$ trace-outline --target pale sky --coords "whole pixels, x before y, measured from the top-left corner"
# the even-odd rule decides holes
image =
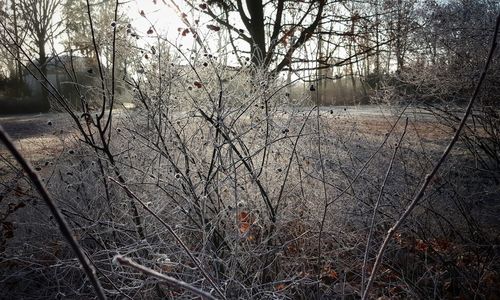
[[[166,34],[170,37],[176,37],[178,33],[176,28],[185,27],[180,19],[168,5],[164,4],[162,0],[152,1],[154,0],[134,0],[125,7],[122,7],[122,10],[125,9],[127,14],[132,20],[132,25],[139,30],[146,32],[150,27],[150,21],[161,34]],[[144,11],[146,18],[140,15],[141,11]],[[164,2],[169,3],[169,0]]]

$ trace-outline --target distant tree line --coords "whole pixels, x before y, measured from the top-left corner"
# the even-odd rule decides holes
[[[329,92],[328,85],[342,78],[352,78],[352,86],[360,85],[354,78],[361,80],[364,89],[375,89],[383,85],[425,86],[427,94],[444,93],[470,88],[484,53],[496,11],[500,8],[498,1],[482,0],[440,1],[434,0],[404,0],[337,1],[315,0],[242,1],[238,0],[180,1],[154,1],[159,6],[169,5],[186,26],[178,29],[180,39],[191,37],[197,42],[192,51],[216,53],[220,62],[241,68],[249,66],[276,75],[283,74],[289,84],[294,77],[316,85],[319,90]],[[1,30],[2,48],[1,74],[4,82],[11,79],[21,86],[23,79],[23,64],[29,63],[20,48],[37,64],[42,77],[47,74],[47,66],[54,57],[54,43],[63,43],[66,55],[75,55],[90,59],[96,73],[99,64],[108,78],[113,67],[119,74],[118,78],[124,78],[160,62],[148,59],[161,50],[171,59],[175,56],[171,41],[164,41],[159,37],[157,46],[148,47],[137,40],[154,35],[152,27],[146,32],[138,32],[130,23],[130,16],[125,13],[124,4],[110,0],[99,1],[71,0],[0,0],[2,26]],[[208,35],[218,44],[214,47],[201,38]],[[89,20],[89,11],[92,18],[92,33]],[[94,49],[93,43],[98,45],[98,55]],[[148,17],[146,13],[140,12],[144,19]],[[497,75],[498,66],[492,68]],[[113,19],[117,8],[117,20]]]

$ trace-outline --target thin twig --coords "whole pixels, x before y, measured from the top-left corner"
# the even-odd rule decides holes
[[[497,17],[489,53],[482,73],[471,97],[466,110],[456,131],[448,145],[432,170],[426,177],[421,187],[416,195],[404,212],[394,225],[389,229],[376,257],[376,259],[368,282],[362,296],[362,300],[367,299],[368,293],[375,278],[376,272],[382,261],[383,256],[391,238],[396,231],[402,224],[420,201],[429,185],[437,172],[446,159],[457,141],[462,130],[465,127],[467,119],[471,112],[474,103],[478,95],[483,83],[492,60],[497,44],[497,37],[500,25],[500,12]]]
[[[387,141],[394,129],[397,124],[405,112],[409,105],[409,104],[404,107],[404,108],[399,115],[395,122],[391,127],[388,133],[386,133],[385,137],[381,144],[379,146],[371,155],[365,162],[362,166],[358,171],[352,180],[348,185],[348,186],[341,191],[333,200],[328,203],[328,206],[332,204],[342,197],[342,196],[348,192],[370,163],[383,147]]]
[[[317,144],[318,158],[320,163],[321,171],[321,178],[323,197],[323,208],[322,215],[319,228],[317,244],[317,263],[316,267],[317,271],[317,282],[316,286],[318,299],[320,294],[320,290],[323,258],[322,257],[322,248],[323,240],[322,238],[326,220],[327,215],[329,208],[329,201],[325,176],[325,168],[322,151],[322,142],[320,120],[320,116],[319,99],[318,101],[316,109],[317,115],[316,114],[317,138]],[[319,89],[317,89],[316,95],[318,99],[319,97]]]
[[[108,117],[105,125],[103,131],[105,132],[111,125],[113,108],[115,100],[115,90],[116,80],[115,76],[116,62],[116,35],[118,24],[118,9],[120,2],[117,0],[115,1],[114,20],[113,32],[112,45],[112,57],[111,62],[112,66],[111,75],[111,91],[109,107]],[[108,135],[108,144],[111,137],[111,130],[109,130]]]
[[[89,0],[86,0],[87,11],[92,39],[92,41],[96,57],[96,61],[98,66],[99,74],[101,83],[102,95],[103,102],[100,114],[97,116],[97,120],[100,125],[100,121],[104,115],[107,99],[106,94],[106,90],[104,72],[101,63],[100,55],[98,46],[97,42],[95,38],[95,33],[91,11],[91,6]],[[115,25],[115,29],[116,27],[118,25]]]
[[[90,263],[84,253],[84,251],[75,239],[71,230],[64,217],[50,196],[44,185],[37,174],[29,163],[17,149],[1,125],[0,126],[0,139],[6,146],[9,151],[14,157],[16,160],[22,167],[49,208],[55,219],[63,236],[68,242],[75,253],[92,285],[96,292],[97,297],[102,300],[106,299],[105,294],[95,273],[95,269]]]
[[[284,178],[278,196],[276,203],[275,210],[277,214],[279,207],[284,191],[291,168],[291,163],[292,165],[293,158],[296,153],[296,149],[300,138],[307,122],[308,121],[311,114],[315,109],[317,107],[313,107],[309,112],[306,117],[301,127],[294,143],[293,142],[293,147],[291,155],[289,159]]]
[[[165,281],[170,284],[176,286],[183,288],[197,295],[207,299],[214,300],[218,300],[214,296],[187,283],[167,275],[162,274],[158,272],[135,262],[130,259],[120,255],[116,255],[113,260],[116,261],[122,265],[128,266],[133,268],[147,275],[149,275],[161,280]]]
[[[156,219],[172,234],[175,239],[183,249],[203,275],[209,282],[219,295],[224,299],[226,298],[223,293],[210,276],[202,267],[199,261],[194,256],[186,245],[169,224],[168,224],[155,213],[125,185],[121,183],[115,179],[109,176],[109,179],[119,185],[123,189],[124,189],[128,196],[131,197],[140,203],[146,211],[147,211]]]
[[[369,232],[366,245],[363,263],[362,270],[361,290],[364,290],[365,277],[366,271],[366,266],[368,259],[368,254],[374,229],[376,216],[383,194],[384,190],[395,160],[397,152],[400,147],[407,130],[408,124],[408,118],[407,116],[403,132],[401,135],[399,140],[395,148],[381,186],[379,192],[373,211]]]

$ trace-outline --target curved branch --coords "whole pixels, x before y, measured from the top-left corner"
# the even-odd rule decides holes
[[[296,49],[300,48],[301,46],[311,38],[315,30],[318,26],[322,18],[324,8],[326,4],[327,0],[320,0],[319,2],[318,11],[316,15],[315,19],[306,29],[302,31],[299,37],[295,43],[290,47],[282,60],[270,74],[276,74],[280,72],[284,67],[288,65],[291,58]]]
[[[2,141],[18,163],[19,163],[30,179],[40,195],[47,205],[55,219],[64,238],[67,240],[82,266],[84,271],[95,290],[98,299],[105,300],[106,298],[105,294],[95,273],[95,269],[90,263],[83,250],[74,237],[73,233],[59,209],[54,202],[37,174],[29,163],[17,149],[1,125],[0,126],[0,141]]]

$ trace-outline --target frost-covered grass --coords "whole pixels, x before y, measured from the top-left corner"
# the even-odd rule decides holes
[[[303,107],[284,110],[277,105],[251,104],[252,95],[249,100],[213,111],[213,120],[219,115],[219,127],[205,119],[196,105],[183,112],[163,112],[144,106],[116,116],[113,123],[111,148],[114,163],[78,139],[78,132],[66,126],[67,122],[55,122],[43,133],[46,139],[32,144],[27,139],[17,141],[23,151],[37,168],[82,245],[98,269],[98,276],[110,297],[126,295],[135,299],[148,299],[161,297],[190,298],[190,294],[179,288],[169,288],[123,267],[111,264],[113,256],[120,254],[208,291],[211,287],[163,225],[138,205],[144,238],[140,238],[127,192],[108,178],[123,178],[127,187],[154,212],[172,227],[229,299],[310,298],[318,293],[327,299],[360,294],[364,254],[373,208],[396,143],[403,131],[404,120],[397,121],[398,111],[382,116],[355,115],[348,111],[305,112]],[[489,210],[480,204],[498,194],[488,178],[473,166],[469,157],[459,150],[439,175],[424,200],[392,243],[373,291],[373,296],[422,298],[433,294],[439,297],[476,292],[486,296],[493,291],[488,282],[497,275],[498,262],[493,253],[476,245],[475,237],[488,241],[499,234],[491,217],[484,218]],[[10,297],[44,298],[65,297],[90,297],[93,293],[47,210],[10,158],[2,151],[2,206],[1,282]],[[383,193],[377,215],[366,267],[368,275],[381,238],[404,208],[445,143],[449,133],[445,126],[412,116]]]

